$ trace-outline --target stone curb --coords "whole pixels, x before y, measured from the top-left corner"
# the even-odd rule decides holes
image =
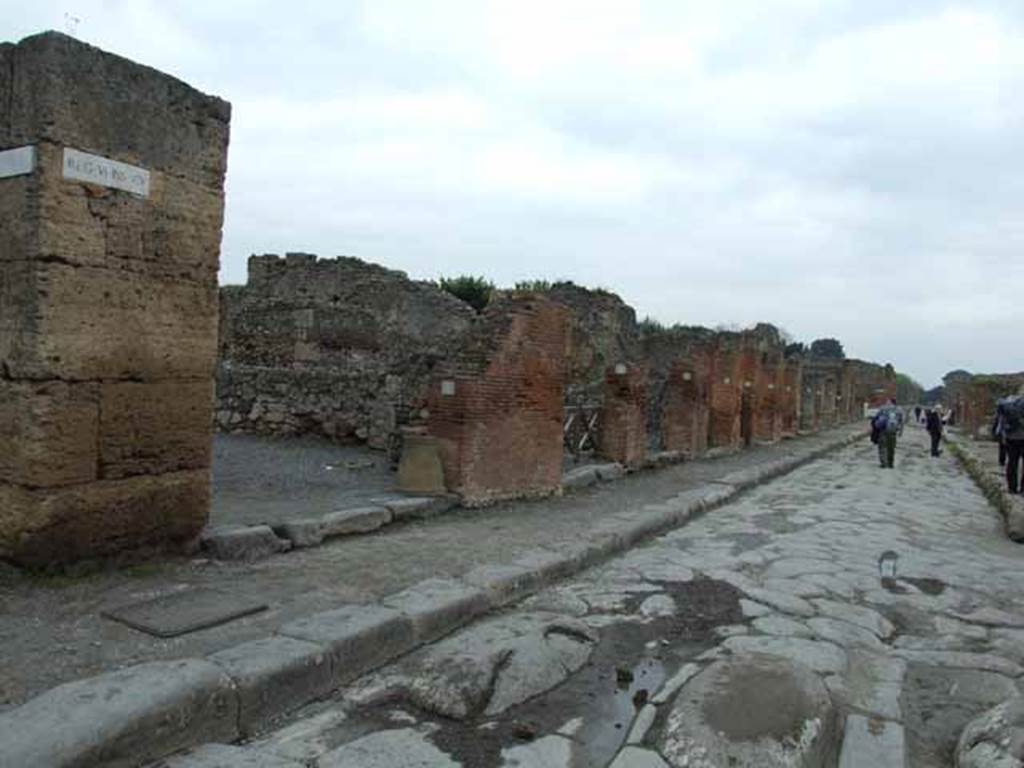
[[[646,505],[636,512],[610,516],[594,527],[592,537],[556,551],[540,548],[526,552],[511,564],[481,565],[457,579],[427,579],[371,605],[348,605],[293,621],[269,637],[238,645],[198,659],[146,663],[55,687],[0,717],[0,768],[28,765],[71,767],[137,765],[204,742],[231,742],[258,732],[279,717],[434,639],[444,636],[484,614],[515,601],[632,547],[636,543],[682,525],[690,518],[728,502],[744,490],[767,481],[865,437],[855,433],[800,455],[786,457],[745,474],[734,473],[739,486],[716,481],[690,489],[662,503]]]
[[[1017,543],[1024,543],[1024,506],[1019,497],[1013,497],[1007,492],[1002,480],[986,470],[966,441],[961,438],[952,439],[947,432],[945,443],[957,461],[979,489],[1003,519],[1005,532],[1008,538]]]
[[[202,533],[200,539],[201,548],[214,559],[252,561],[288,551],[318,546],[326,539],[342,536],[367,533],[396,522],[428,518],[447,511],[458,504],[451,496],[424,497],[384,497],[372,499],[370,504],[336,510],[319,517],[295,519],[269,525],[264,524],[256,525],[208,526]]]

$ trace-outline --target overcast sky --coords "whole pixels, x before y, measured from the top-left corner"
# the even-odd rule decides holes
[[[313,3],[141,0],[0,0],[0,38],[14,40],[46,28],[71,30],[82,40],[168,72],[233,103],[221,283],[244,282],[248,254],[292,250],[362,257],[425,279],[471,272],[504,284],[529,278],[564,279],[615,290],[638,311],[666,323],[747,325],[765,319],[803,339],[836,335],[851,356],[891,362],[929,387],[953,367],[984,371],[1024,370],[1024,1],[1014,0],[945,3],[938,0],[672,0],[662,2],[377,0]]]

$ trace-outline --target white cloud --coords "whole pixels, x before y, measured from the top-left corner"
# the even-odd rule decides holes
[[[610,0],[473,0],[310,3],[82,0],[74,5],[83,39],[175,74],[234,103],[222,279],[241,281],[248,252],[294,249],[359,255],[425,276],[456,272],[485,273],[502,282],[529,277],[567,278],[614,288],[639,309],[669,322],[731,323],[773,319],[800,337],[838,335],[853,353],[894,362],[929,384],[950,367],[1020,368],[1004,358],[1024,315],[1017,288],[1024,277],[1024,161],[1018,149],[1024,125],[1024,13],[1006,1],[862,0],[651,0],[629,4]],[[12,38],[63,24],[64,4],[0,0],[0,11]],[[897,298],[878,287],[888,281],[903,287]]]

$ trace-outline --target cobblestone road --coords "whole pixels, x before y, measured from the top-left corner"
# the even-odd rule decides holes
[[[880,470],[871,445],[862,442],[783,477],[652,542],[401,660],[308,710],[276,732],[241,747],[219,747],[225,759],[279,758],[317,766],[642,766],[787,765],[816,739],[838,751],[846,728],[847,765],[951,767],[955,742],[967,720],[1017,693],[1024,658],[1024,550],[1004,537],[999,519],[951,457],[929,458],[924,433],[911,427],[899,445],[895,470]],[[828,690],[827,704],[805,695],[803,704],[821,707],[814,730],[781,738],[771,755],[733,763],[694,736],[687,697],[716,663],[752,654],[798,662],[814,674],[799,685]],[[761,718],[786,717],[784,685],[761,685],[736,702],[713,729],[721,735]],[[709,704],[700,716],[715,720]],[[187,756],[175,765],[199,765]],[[768,663],[758,674],[775,674]]]
[[[433,519],[391,526],[371,535],[334,538],[320,547],[292,552],[250,564],[181,558],[75,578],[41,578],[0,571],[0,712],[60,683],[149,660],[200,656],[270,634],[291,620],[347,603],[371,602],[429,577],[455,577],[479,565],[510,562],[531,549],[570,543],[609,515],[626,514],[647,504],[662,502],[684,490],[734,472],[831,444],[851,429],[843,428],[714,459],[705,459],[632,475],[559,498],[502,504],[487,509],[455,511]],[[255,600],[268,603],[267,611],[213,628],[168,639],[153,637],[102,617],[102,611],[156,597],[178,593],[191,588],[208,588],[223,593],[225,604]],[[250,446],[229,466],[221,467],[221,493],[235,493],[273,461],[265,446]],[[331,454],[313,441],[285,441],[286,466],[298,469],[306,465],[313,480],[320,460],[335,462],[346,453]],[[338,503],[344,504],[356,484],[320,476],[312,492],[321,502],[331,486],[340,492]],[[274,501],[286,497],[291,489],[280,471],[267,473]],[[292,505],[298,510],[310,498],[298,493]],[[221,440],[218,445],[221,451],[240,440]],[[254,467],[245,470],[240,465],[251,458]]]

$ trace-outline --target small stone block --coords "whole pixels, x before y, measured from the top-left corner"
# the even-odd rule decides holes
[[[618,463],[612,463],[597,465],[594,469],[599,479],[604,482],[613,481],[625,476],[626,472],[625,467]]]
[[[490,606],[485,592],[460,581],[441,579],[427,579],[384,599],[384,605],[400,611],[412,621],[416,643],[429,642],[447,634],[488,610]]]
[[[251,735],[274,718],[327,695],[331,689],[330,659],[324,648],[320,645],[285,636],[273,636],[241,644],[211,655],[208,659],[222,668],[235,683],[240,702],[239,725],[242,735]]]
[[[376,506],[369,506],[337,511],[329,513],[322,518],[322,533],[324,538],[370,532],[390,523],[392,519],[392,513],[384,507]]]
[[[585,466],[573,469],[563,475],[561,483],[563,489],[568,490],[574,490],[590,486],[596,484],[599,480],[596,469],[592,466]]]
[[[331,657],[331,675],[335,685],[344,684],[410,650],[415,644],[412,621],[397,610],[379,605],[348,605],[291,622],[280,629],[279,634],[318,644],[327,648]]]
[[[533,592],[540,583],[535,571],[528,566],[504,565],[481,565],[462,575],[459,580],[485,592],[492,607],[499,607],[515,601]]]
[[[201,547],[214,558],[221,560],[242,560],[251,561],[264,558],[291,549],[291,543],[278,538],[268,525],[253,526],[221,527],[204,530],[201,536]]]
[[[455,506],[455,500],[449,496],[437,496],[435,497],[404,497],[385,499],[378,502],[390,511],[395,521],[402,521],[410,519],[426,519],[443,513]]]
[[[311,518],[284,522],[274,525],[272,528],[276,536],[291,542],[293,548],[306,548],[320,545],[324,537],[323,524],[320,519]]]
[[[237,737],[237,700],[231,680],[219,667],[205,660],[186,659],[169,662],[152,662],[57,686],[19,707],[0,715],[0,766],[141,765],[187,747],[209,741],[234,741]]]

